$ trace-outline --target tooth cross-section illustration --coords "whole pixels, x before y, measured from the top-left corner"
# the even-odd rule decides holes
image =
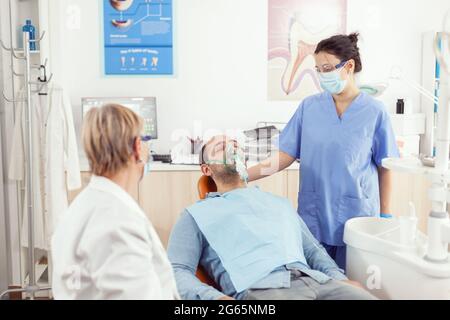
[[[315,0],[269,0],[268,67],[268,94],[269,100],[297,100],[321,91],[321,89],[315,69],[314,52],[317,45],[320,41],[333,35],[346,32],[346,24],[347,0],[328,0],[326,7],[319,5]]]
[[[292,18],[289,36],[289,41],[290,59],[285,71],[283,78],[283,90],[288,94],[296,90],[301,81],[307,74],[311,75],[318,90],[321,89],[314,71],[309,68],[300,68],[303,64],[307,56],[313,55],[318,42],[333,33],[333,27],[331,26],[325,28],[321,31],[313,34],[307,30],[301,22]]]

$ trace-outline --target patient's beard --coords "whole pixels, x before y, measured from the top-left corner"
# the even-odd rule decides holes
[[[241,185],[243,181],[240,177],[239,173],[237,172],[236,167],[235,165],[213,165],[211,169],[212,169],[212,177],[216,184],[219,183],[223,185],[230,186],[235,186],[237,187]]]

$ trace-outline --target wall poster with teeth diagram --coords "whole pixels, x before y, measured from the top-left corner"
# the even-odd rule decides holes
[[[316,74],[313,53],[318,43],[323,39],[339,33],[347,33],[347,0],[328,0],[324,1],[308,0],[269,0],[268,43],[268,101],[292,100],[299,101],[308,96],[322,91]]]
[[[104,0],[104,47],[105,75],[173,75],[173,13],[172,0]]]

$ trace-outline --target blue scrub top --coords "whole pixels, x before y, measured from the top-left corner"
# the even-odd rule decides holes
[[[382,159],[400,156],[387,111],[381,102],[364,93],[360,93],[350,105],[341,117],[338,116],[332,95],[325,92],[305,99],[280,135],[279,142],[280,150],[300,160],[300,190],[298,198],[298,212],[318,240],[328,245],[343,246],[343,234],[345,222],[351,218],[363,216],[380,216],[380,204],[378,172]]]

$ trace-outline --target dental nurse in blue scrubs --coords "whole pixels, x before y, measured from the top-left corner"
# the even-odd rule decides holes
[[[380,165],[384,158],[399,156],[395,138],[385,106],[379,101],[360,91],[356,84],[354,75],[362,70],[362,65],[358,45],[358,33],[350,35],[337,35],[319,42],[314,55],[318,75],[324,92],[304,99],[294,115],[280,135],[278,153],[269,159],[249,169],[249,181],[257,180],[289,167],[296,159],[300,160],[301,181],[298,202],[298,211],[312,232],[324,247],[340,268],[345,269],[345,245],[343,241],[344,222],[355,217],[375,216],[390,217],[391,173]]]

